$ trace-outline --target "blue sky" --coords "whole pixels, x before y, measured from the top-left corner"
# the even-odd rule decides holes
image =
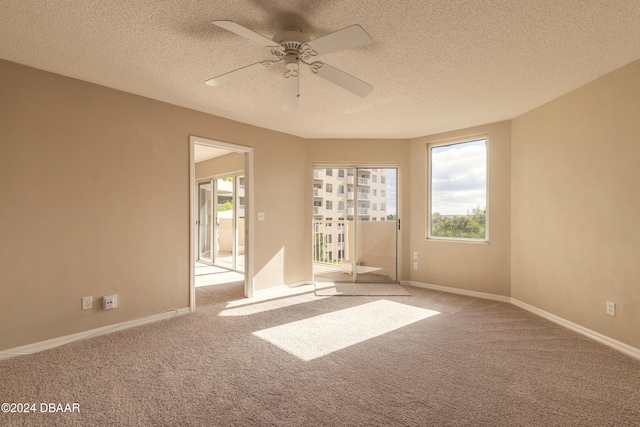
[[[432,189],[431,198],[432,208],[431,212],[446,215],[465,215],[476,207],[486,208],[486,140],[481,140],[466,143],[435,147],[431,148],[431,167]]]

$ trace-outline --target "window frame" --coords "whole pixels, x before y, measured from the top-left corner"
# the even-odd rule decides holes
[[[490,234],[490,153],[490,138],[488,133],[482,133],[467,136],[429,142],[426,145],[426,178],[427,190],[426,199],[425,238],[430,241],[453,242],[475,244],[489,244]],[[485,140],[486,171],[485,188],[486,205],[485,208],[485,235],[484,239],[465,238],[434,236],[431,235],[432,229],[432,148],[475,142]]]

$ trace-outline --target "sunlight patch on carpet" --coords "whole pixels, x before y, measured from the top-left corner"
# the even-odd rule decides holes
[[[254,332],[253,334],[265,340],[279,348],[305,361],[309,361],[379,336],[440,313],[439,312],[390,301],[384,299],[313,317]]]

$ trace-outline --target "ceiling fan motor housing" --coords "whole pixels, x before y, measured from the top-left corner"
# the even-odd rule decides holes
[[[300,29],[296,27],[287,27],[284,31],[275,35],[272,40],[280,45],[284,48],[284,57],[286,68],[289,70],[298,70],[300,50],[303,45],[312,39],[306,34],[302,33]]]

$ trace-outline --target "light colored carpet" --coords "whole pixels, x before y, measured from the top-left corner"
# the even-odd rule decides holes
[[[358,297],[340,298],[315,296],[313,286],[300,287],[282,294],[243,300],[243,284],[202,287],[196,290],[198,310],[193,314],[82,341],[32,355],[0,361],[0,402],[79,402],[81,413],[0,414],[0,426],[448,426],[640,426],[640,362],[509,304],[410,287],[411,296]],[[329,351],[311,358],[292,350],[309,345],[322,349],[324,340]],[[301,332],[313,327],[321,329],[310,342]]]
[[[195,274],[195,287],[217,285],[234,282],[244,282],[244,275],[242,272],[232,271],[216,266],[207,265],[202,263],[196,263]]]
[[[404,287],[396,283],[375,283],[331,282],[316,282],[315,287],[315,294],[318,296],[390,296],[411,295]]]

